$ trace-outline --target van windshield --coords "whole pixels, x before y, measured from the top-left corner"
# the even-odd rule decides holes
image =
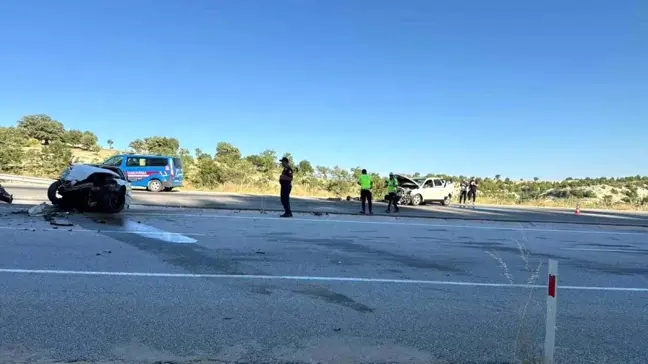
[[[123,158],[120,156],[114,156],[103,162],[104,165],[115,166],[120,166],[122,162]]]

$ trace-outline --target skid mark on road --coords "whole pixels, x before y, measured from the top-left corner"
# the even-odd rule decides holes
[[[0,273],[13,274],[57,275],[127,277],[160,278],[203,279],[244,280],[281,280],[304,281],[337,282],[364,283],[405,284],[422,285],[435,285],[468,287],[511,288],[532,288],[545,289],[546,285],[513,284],[503,283],[492,283],[461,281],[408,280],[404,279],[387,279],[352,277],[308,276],[283,276],[261,275],[211,274],[198,274],[139,272],[99,271],[46,270],[41,270],[10,268],[0,268]],[[559,286],[560,290],[610,291],[644,293],[648,293],[648,288],[626,287],[568,286]]]

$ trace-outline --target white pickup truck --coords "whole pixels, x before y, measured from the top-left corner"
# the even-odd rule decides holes
[[[416,206],[428,202],[439,202],[446,206],[451,203],[454,186],[453,182],[438,178],[411,178],[400,175],[395,175],[398,182],[398,193],[400,197],[399,205],[411,205]]]

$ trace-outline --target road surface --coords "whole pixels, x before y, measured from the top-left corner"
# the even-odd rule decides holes
[[[559,260],[556,363],[645,363],[645,344],[648,340],[648,228],[536,223],[531,224],[362,216],[296,214],[292,220],[258,212],[137,207],[120,216],[70,215],[52,225],[42,217],[29,217],[20,206],[0,207],[0,362],[63,363],[421,363],[509,363],[540,356],[543,338],[548,258]],[[73,226],[59,226],[68,220]]]
[[[454,206],[446,207],[437,204],[429,206],[403,207],[398,216],[411,217],[449,219],[506,221],[511,222],[539,222],[639,226],[648,226],[648,213],[595,210],[582,210],[580,215],[575,215],[574,210],[509,206],[479,206],[468,208]],[[190,192],[153,193],[134,189],[134,203],[140,205],[185,207],[211,209],[230,209],[280,211],[282,207],[278,196],[218,193]],[[357,214],[360,210],[360,202],[330,201],[315,198],[291,197],[292,211],[299,212],[316,212],[342,214]],[[46,186],[30,185],[4,185],[17,200],[32,201],[46,201]],[[375,203],[374,214],[385,215],[386,203]]]

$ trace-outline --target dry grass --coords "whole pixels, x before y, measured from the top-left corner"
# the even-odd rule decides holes
[[[94,152],[77,149],[76,148],[72,150],[73,156],[78,162],[85,163],[94,163],[103,161],[115,154],[123,152],[118,150],[112,149],[102,149],[97,152]]]
[[[513,200],[487,196],[482,196],[477,197],[478,203],[498,205],[515,205],[524,206],[545,207],[568,208],[576,208],[579,204],[581,209],[606,209],[628,211],[648,211],[648,205],[636,205],[620,202],[609,204],[603,202],[595,199],[577,199],[573,198],[563,199],[540,199],[524,201],[517,201]]]
[[[278,195],[280,192],[280,188],[279,184],[262,187],[252,185],[227,183],[217,187],[218,188],[203,188],[195,186],[189,183],[185,183],[185,187],[181,190],[192,191],[219,192],[253,194],[263,194]],[[291,195],[296,196],[319,197],[330,197],[331,195],[329,192],[321,190],[311,190],[297,184],[292,187]]]

